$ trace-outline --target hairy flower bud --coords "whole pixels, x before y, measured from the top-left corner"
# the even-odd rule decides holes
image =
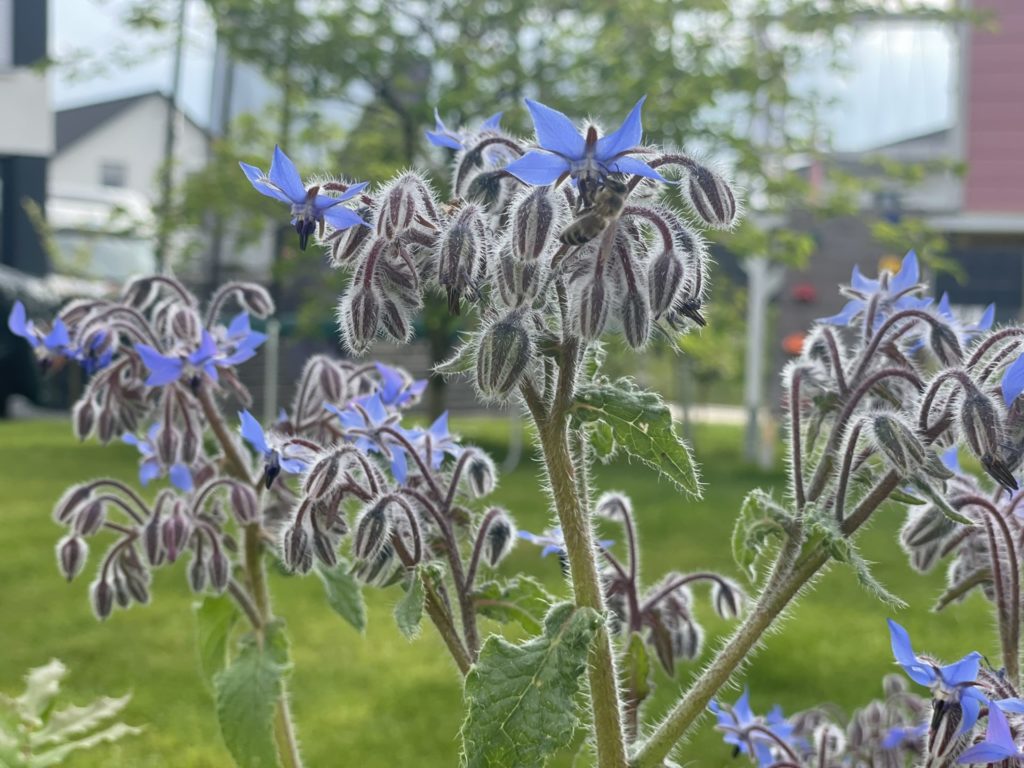
[[[327,239],[330,255],[330,265],[336,268],[345,266],[349,262],[359,253],[362,247],[368,240],[373,230],[366,226],[354,226],[341,230],[335,230],[328,235]],[[370,222],[372,218],[372,210],[367,206],[362,206],[355,209],[355,213],[364,221]]]
[[[610,305],[610,300],[605,279],[598,277],[582,281],[575,294],[574,311],[575,326],[578,332],[585,340],[596,340],[602,335],[607,324]]]
[[[64,494],[58,502],[54,510],[54,518],[56,522],[63,524],[68,524],[72,518],[82,505],[86,503],[90,496],[91,492],[91,488],[85,484],[70,487]]]
[[[623,328],[623,332],[627,342],[633,349],[640,349],[646,345],[651,331],[651,315],[647,295],[638,291],[627,291],[621,302],[619,313]]]
[[[325,532],[314,526],[312,540],[313,552],[318,560],[328,568],[333,568],[337,563],[336,542]]]
[[[545,275],[545,263],[539,260],[529,261],[517,259],[512,253],[507,239],[499,247],[494,273],[495,284],[498,290],[498,297],[504,306],[511,309],[523,306],[533,301],[539,291]]]
[[[1004,480],[1013,481],[1012,488],[1016,489],[1016,483],[1007,467],[1005,473],[1000,471],[998,456],[1003,442],[1003,433],[1002,424],[994,400],[977,388],[973,387],[964,392],[959,411],[960,429],[971,451],[981,460],[984,467],[1001,484],[1008,485]],[[1002,474],[1010,476],[1001,479]]]
[[[815,754],[824,758],[841,756],[846,749],[846,736],[842,729],[831,723],[823,723],[814,730],[813,739]]]
[[[512,254],[516,259],[526,261],[537,261],[552,242],[552,234],[556,226],[556,193],[548,186],[534,187],[514,200],[510,207],[510,239]]]
[[[76,532],[83,536],[89,536],[94,534],[99,531],[105,520],[105,515],[102,501],[96,500],[83,506],[75,516],[74,525]]]
[[[364,507],[357,518],[353,543],[353,552],[355,556],[363,560],[371,560],[379,553],[386,543],[391,531],[391,522],[388,513],[389,499],[385,497],[371,502]]]
[[[498,398],[506,394],[514,388],[533,358],[534,345],[525,324],[523,311],[514,311],[486,329],[480,337],[476,361],[476,379],[478,388],[483,397]]]
[[[735,619],[741,614],[743,608],[744,596],[738,585],[728,579],[720,578],[715,580],[712,590],[712,602],[717,613],[724,619],[730,620]]]
[[[943,540],[958,527],[956,523],[950,520],[941,510],[936,507],[930,505],[909,513],[900,533],[900,541],[909,551],[934,542]]]
[[[910,474],[922,466],[926,458],[926,448],[914,430],[900,420],[887,413],[878,413],[869,419],[870,430],[879,449],[888,459],[896,471],[905,476]]]
[[[122,301],[127,304],[140,310],[145,309],[155,300],[159,292],[159,285],[155,277],[135,277],[129,281],[122,294]]]
[[[367,286],[351,287],[339,306],[339,314],[341,322],[341,329],[345,342],[354,353],[361,354],[371,345],[379,330],[381,321],[381,300],[374,288]]]
[[[189,527],[185,518],[180,509],[176,508],[162,525],[161,530],[161,540],[169,562],[175,562],[187,542],[189,533]]]
[[[338,475],[340,467],[340,455],[335,451],[321,458],[313,464],[312,468],[307,474],[303,483],[303,489],[307,497],[314,500],[318,500],[324,497],[331,489]]]
[[[466,467],[464,476],[468,487],[473,498],[480,498],[490,494],[497,485],[497,471],[493,461],[485,452],[473,450]]]
[[[345,384],[341,373],[337,366],[330,359],[319,357],[317,368],[317,379],[322,390],[326,401],[332,403],[342,402],[345,389]]]
[[[275,306],[270,294],[264,287],[254,283],[243,283],[238,297],[241,304],[246,311],[259,318],[266,318],[273,314]],[[353,229],[363,229],[360,227],[353,227]]]
[[[424,181],[414,173],[405,173],[392,182],[380,193],[380,204],[376,219],[376,231],[378,235],[392,240],[400,233],[414,226],[418,214],[427,215],[426,205],[432,196]]]
[[[88,546],[82,537],[71,535],[63,538],[58,542],[56,549],[59,569],[62,574],[69,582],[79,574],[85,565],[88,553]]]
[[[385,296],[382,298],[380,315],[381,325],[388,336],[399,344],[407,343],[412,335],[411,312],[409,307],[402,301]]]
[[[282,539],[282,559],[287,569],[300,573],[308,573],[312,566],[312,560],[313,556],[309,534],[300,522],[296,520],[296,523],[286,529]]]
[[[493,515],[489,512],[490,522],[486,529],[483,545],[483,556],[486,563],[493,568],[497,566],[511,550],[515,542],[516,537],[514,524],[505,510],[496,508]]]
[[[207,562],[209,580],[211,588],[218,593],[224,592],[228,585],[230,577],[230,560],[219,546],[214,548]]]
[[[703,640],[703,630],[697,623],[690,620],[683,620],[676,626],[672,628],[671,633],[672,654],[675,659],[692,660],[700,656]]]
[[[94,427],[96,419],[96,410],[90,398],[84,397],[75,404],[72,413],[72,420],[75,436],[80,440],[85,440],[91,433]]]
[[[103,620],[109,617],[113,610],[114,598],[114,592],[110,583],[106,580],[100,577],[90,586],[91,600],[93,610],[98,619]]]
[[[938,321],[931,325],[930,338],[930,347],[939,361],[944,366],[952,366],[960,363],[963,356],[963,351],[957,335],[951,327],[944,322]]]
[[[207,565],[203,547],[200,543],[196,548],[187,570],[188,582],[191,590],[197,594],[202,592],[205,588],[207,573]]]
[[[477,295],[485,264],[486,228],[481,207],[470,204],[463,207],[450,226],[443,231],[437,246],[437,281],[447,292],[449,312],[456,315],[460,313],[460,297],[467,294],[471,300]]]
[[[155,441],[155,446],[159,460],[166,466],[172,465],[177,462],[179,438],[173,426],[165,423],[160,430]]]
[[[156,511],[146,524],[143,530],[143,548],[148,562],[153,566],[159,566],[163,561],[165,554],[162,535],[162,519],[160,511]]]
[[[657,319],[670,310],[682,283],[685,269],[683,261],[673,249],[665,249],[649,262],[647,283],[648,287],[648,298],[651,312]]]
[[[202,323],[196,311],[191,307],[178,305],[172,308],[170,315],[169,329],[172,336],[177,339],[193,341],[200,338],[202,330]]]
[[[710,226],[721,229],[731,228],[735,222],[737,210],[735,196],[729,184],[721,175],[702,165],[698,165],[691,169],[687,179],[681,182],[681,188],[685,189],[687,197],[694,211]]]

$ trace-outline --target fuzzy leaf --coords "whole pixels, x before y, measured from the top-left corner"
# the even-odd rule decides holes
[[[758,559],[764,554],[769,538],[785,536],[791,523],[791,518],[786,509],[773,499],[769,493],[761,489],[755,489],[746,495],[734,527],[732,537],[732,553],[735,562],[747,575],[752,582],[756,579]]]
[[[504,581],[489,581],[479,586],[474,592],[473,597],[478,614],[502,623],[518,622],[529,634],[541,633],[543,618],[552,603],[552,597],[539,582],[529,576],[521,575]]]
[[[854,572],[858,581],[870,594],[895,609],[907,607],[902,599],[888,591],[877,579],[872,572],[869,564],[860,554],[853,542],[840,532],[833,521],[826,522],[820,519],[813,524],[808,533],[807,542],[821,541],[829,555],[834,559],[849,566]]]
[[[424,608],[424,590],[421,576],[418,570],[414,570],[403,595],[395,606],[394,615],[399,629],[406,638],[411,640],[418,636]]]
[[[66,665],[55,659],[43,666],[31,669],[27,674],[25,678],[26,687],[24,693],[15,700],[15,706],[20,717],[26,721],[35,725],[41,725],[44,715],[59,692],[61,683],[67,672]]]
[[[435,373],[444,377],[475,371],[475,356],[474,352],[479,342],[474,338],[480,334],[467,334],[464,342],[455,351],[451,357],[444,361],[435,365],[433,369]]]
[[[72,705],[55,711],[48,717],[44,727],[30,735],[30,743],[33,749],[50,744],[60,744],[100,726],[103,722],[115,716],[125,708],[132,697],[129,694],[119,698],[103,697],[81,707]]]
[[[621,379],[615,382],[599,380],[579,386],[571,413],[579,424],[603,422],[609,426],[616,446],[653,469],[662,473],[683,491],[697,497],[701,495],[699,475],[689,447],[676,433],[670,410],[658,394],[640,389],[633,381]]]
[[[626,684],[624,694],[638,704],[644,701],[651,693],[651,669],[650,658],[640,633],[632,632],[625,650],[623,664]]]
[[[74,751],[91,748],[106,742],[113,742],[125,737],[140,734],[143,729],[122,723],[115,723],[107,728],[74,741],[65,743],[41,753],[31,756],[25,764],[26,768],[48,768],[64,763],[68,756]]]
[[[343,559],[339,558],[338,564],[332,570],[321,566],[317,570],[318,574],[323,582],[327,595],[328,602],[334,610],[360,632],[364,632],[366,625],[366,606],[364,601],[360,584],[349,572],[349,564]]]
[[[216,596],[209,595],[194,606],[197,630],[197,641],[200,667],[204,681],[211,684],[215,675],[223,669],[227,662],[227,647],[229,635],[239,617],[239,612],[233,600],[226,595]]]
[[[580,679],[585,670],[589,647],[602,622],[598,612],[563,603],[552,608],[544,621],[544,634],[516,646],[496,636],[489,637],[481,650],[479,659],[466,677],[465,689],[468,711],[462,730],[465,768],[536,768],[545,764],[550,755],[570,742],[578,721],[575,698],[580,688]]]
[[[256,637],[250,634],[242,639],[239,651],[230,664],[215,677],[216,707],[222,738],[239,768],[273,768],[278,765],[276,748],[273,736],[273,717],[283,678],[288,669],[287,641],[280,621],[267,626],[263,647],[258,644]]]

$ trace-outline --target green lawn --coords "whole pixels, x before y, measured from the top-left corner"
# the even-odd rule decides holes
[[[191,609],[182,564],[157,574],[152,605],[117,613],[102,625],[93,620],[85,593],[95,559],[81,579],[69,585],[57,575],[53,548],[59,533],[49,514],[65,486],[101,474],[134,478],[134,451],[123,446],[76,445],[65,423],[0,424],[0,553],[0,691],[17,692],[24,670],[58,656],[71,669],[66,691],[77,702],[102,694],[135,693],[124,719],[147,727],[144,735],[72,759],[74,766],[229,766],[230,760],[219,739],[209,697],[197,675]],[[327,609],[318,580],[272,576],[276,608],[289,622],[295,668],[291,689],[307,766],[456,767],[461,710],[459,680],[430,625],[410,644],[394,628],[390,613],[397,589],[369,594],[370,624],[362,636]],[[778,701],[788,712],[830,699],[848,710],[878,694],[881,675],[893,670],[884,621],[890,611],[863,592],[850,572],[836,569],[800,602],[782,631],[769,637],[747,676],[758,710]],[[695,445],[708,487],[704,501],[688,501],[643,467],[620,464],[598,470],[598,488],[624,490],[632,496],[639,520],[645,572],[654,580],[664,571],[715,567],[733,574],[728,539],[740,500],[752,486],[779,486],[781,473],[762,473],[738,459],[739,430],[707,427],[697,432]],[[996,643],[985,603],[978,596],[940,616],[928,611],[943,580],[940,573],[926,579],[911,574],[894,540],[901,513],[892,508],[865,534],[863,552],[877,563],[877,575],[912,606],[899,617],[920,646],[948,659],[976,648],[996,658]],[[503,480],[495,500],[511,508],[523,529],[540,530],[548,517],[533,461],[528,460]],[[681,754],[685,764],[706,766],[736,765],[707,722]],[[501,566],[504,572],[527,569],[564,595],[557,561],[523,545]],[[452,427],[501,452],[506,422],[454,420]],[[700,665],[681,669],[675,682],[660,676],[658,694],[649,713],[660,713]],[[701,602],[711,648],[725,628]],[[557,764],[568,767],[572,756],[568,750]],[[622,540],[613,528],[607,536]]]

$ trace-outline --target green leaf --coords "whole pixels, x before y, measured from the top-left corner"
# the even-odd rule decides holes
[[[419,634],[423,612],[425,595],[422,580],[418,569],[412,572],[409,582],[402,597],[395,606],[394,613],[398,628],[407,639],[412,640]]]
[[[652,689],[650,680],[651,670],[650,658],[640,633],[632,632],[624,656],[624,668],[626,683],[624,695],[638,705],[650,695]]]
[[[734,561],[747,575],[752,582],[756,580],[758,560],[763,556],[771,538],[786,536],[792,524],[792,519],[787,510],[772,498],[769,493],[761,489],[753,489],[745,498],[734,526],[731,544]]]
[[[329,605],[343,618],[359,631],[364,632],[366,625],[366,608],[360,584],[349,572],[349,565],[344,559],[340,558],[338,563],[332,570],[325,567],[318,567],[317,572],[324,584]]]
[[[538,581],[528,576],[520,575],[504,581],[490,581],[481,585],[474,591],[473,598],[478,614],[502,623],[518,622],[529,634],[541,633],[543,618],[554,599]]]
[[[206,596],[202,602],[195,604],[194,609],[196,618],[197,640],[200,667],[204,681],[212,684],[214,676],[223,669],[227,662],[227,645],[229,636],[240,615],[234,601],[226,595],[219,596]]]
[[[615,446],[664,475],[683,491],[697,497],[701,494],[699,475],[688,445],[676,434],[670,410],[658,394],[640,389],[633,381],[620,379],[615,382],[600,380],[579,386],[571,414],[578,424],[603,422],[610,427]]]
[[[266,628],[262,648],[253,634],[245,635],[240,644],[240,650],[230,664],[215,676],[216,708],[222,736],[227,747],[239,768],[273,768],[278,765],[276,748],[273,736],[273,722],[275,707],[282,690],[282,680],[288,669],[287,642],[281,622],[274,622]]]
[[[131,698],[130,693],[121,698],[102,697],[82,707],[71,705],[54,711],[47,720],[43,728],[36,732],[30,734],[30,744],[34,750],[46,745],[64,743],[73,737],[80,736],[98,727],[105,721],[118,715],[127,705]]]
[[[492,635],[484,644],[478,660],[466,677],[465,694],[468,710],[462,732],[465,768],[536,768],[545,764],[550,755],[570,742],[578,721],[575,698],[580,688],[580,679],[585,670],[590,645],[602,622],[597,611],[563,603],[553,607],[544,621],[544,633],[518,646]]]
[[[467,373],[475,369],[475,350],[478,344],[477,338],[479,334],[464,334],[465,341],[460,345],[449,359],[435,365],[433,370],[436,374],[447,377],[462,373]]]
[[[31,756],[26,764],[27,768],[48,768],[64,763],[69,755],[74,751],[93,748],[99,744],[113,742],[128,736],[137,735],[141,733],[143,729],[122,723],[116,723],[102,730],[81,738],[75,741],[67,742],[40,753]]]

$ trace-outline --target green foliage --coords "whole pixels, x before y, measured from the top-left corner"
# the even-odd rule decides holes
[[[478,586],[474,592],[473,599],[478,614],[502,623],[518,623],[527,633],[534,634],[541,632],[543,618],[553,601],[552,597],[541,583],[529,576],[519,575],[508,579],[489,581]]]
[[[45,768],[62,764],[72,753],[141,733],[141,729],[118,722],[111,724],[107,722],[121,713],[130,699],[130,694],[120,698],[103,697],[84,706],[70,705],[58,708],[55,700],[68,669],[59,661],[53,659],[47,665],[30,670],[25,677],[25,690],[18,698],[0,694],[0,764],[7,768]]]
[[[213,679],[226,665],[229,636],[239,617],[239,612],[233,600],[226,595],[215,596],[207,595],[202,602],[194,606],[197,630],[197,640],[200,668],[204,681],[212,685]]]
[[[411,640],[418,636],[424,608],[425,593],[421,575],[418,568],[411,573],[407,584],[403,586],[404,593],[395,606],[394,614],[398,628],[407,639]]]
[[[333,569],[318,567],[317,572],[323,583],[326,591],[328,602],[332,609],[361,633],[365,630],[367,621],[366,608],[360,584],[350,572],[349,563],[340,557],[338,563]]]
[[[216,710],[222,736],[227,747],[239,768],[274,768],[278,763],[273,731],[273,721],[276,704],[282,688],[282,682],[289,668],[287,640],[280,620],[266,626],[262,640],[252,633],[242,638],[238,652],[229,665],[215,676]]]
[[[653,469],[663,474],[681,490],[694,496],[700,496],[701,490],[699,475],[688,445],[676,433],[671,413],[667,405],[658,394],[641,389],[629,379],[620,379],[614,382],[600,379],[579,386],[571,413],[572,418],[580,425],[598,425],[591,435],[600,458],[607,460],[619,449]]]
[[[773,499],[770,493],[762,489],[754,489],[748,493],[742,504],[733,529],[731,544],[734,561],[753,583],[757,578],[758,565],[765,555],[770,540],[788,535],[793,529],[794,522],[789,511]]]
[[[544,634],[519,645],[514,645],[496,636],[489,637],[481,650],[479,659],[466,677],[464,690],[469,712],[462,729],[465,767],[536,768],[543,765],[556,750],[569,744],[578,722],[575,699],[585,668],[590,645],[602,621],[597,611],[563,603],[552,607],[544,622]]]
[[[639,633],[633,631],[625,648],[623,664],[626,678],[626,687],[627,695],[637,702],[643,702],[652,692],[653,682],[651,677],[653,669],[647,647]]]

